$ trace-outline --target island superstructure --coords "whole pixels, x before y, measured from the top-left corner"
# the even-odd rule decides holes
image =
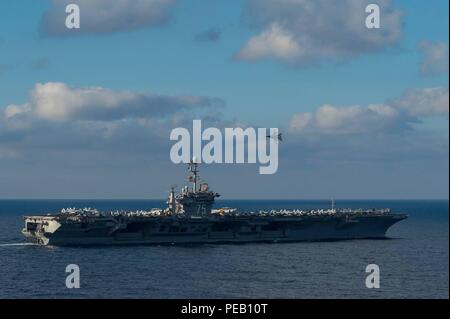
[[[193,161],[188,165],[189,173],[188,179],[191,184],[183,187],[177,195],[173,186],[170,191],[166,208],[155,208],[145,211],[121,211],[101,212],[95,209],[87,208],[82,209],[66,208],[55,214],[28,216],[24,216],[25,226],[22,231],[27,241],[43,245],[65,246],[147,244],[233,243],[262,242],[282,242],[385,238],[387,229],[397,222],[407,218],[407,214],[393,213],[388,209],[335,209],[333,200],[332,208],[307,210],[301,209],[292,210],[246,211],[226,207],[214,209],[215,198],[219,197],[219,194],[211,190],[208,184],[200,181],[199,176],[198,163]]]

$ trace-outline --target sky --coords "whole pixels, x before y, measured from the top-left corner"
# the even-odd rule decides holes
[[[390,0],[209,0],[67,0],[51,1],[7,0],[0,2],[0,198],[164,198],[170,185],[184,185],[186,166],[170,162],[170,131],[176,127],[191,127],[193,119],[202,119],[205,126],[228,127],[277,127],[285,136],[279,145],[279,169],[275,175],[260,175],[255,164],[214,164],[202,166],[202,175],[223,198],[358,199],[447,199],[449,191],[448,100],[448,1]],[[67,3],[79,4],[81,12],[81,28],[69,30],[65,25]],[[365,8],[370,2],[380,5],[381,29],[367,29]]]

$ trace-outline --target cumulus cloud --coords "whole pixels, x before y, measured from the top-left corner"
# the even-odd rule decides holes
[[[416,123],[420,118],[425,117],[443,116],[448,118],[449,110],[449,94],[448,87],[437,87],[433,88],[417,89],[407,91],[404,95],[397,99],[389,101],[385,104],[373,104],[366,107],[362,106],[345,106],[341,107],[330,105],[324,105],[312,112],[300,113],[295,114],[291,117],[289,127],[291,132],[295,133],[304,132],[324,134],[352,134],[372,132],[391,132],[410,128],[410,123]]]
[[[276,23],[273,23],[268,30],[263,31],[262,33],[250,39],[244,48],[239,51],[237,55],[237,59],[248,60],[252,60],[264,57],[274,57],[282,59],[293,59],[302,54],[300,47],[294,38],[292,34],[282,29],[280,25]]]
[[[20,116],[24,116],[50,121],[60,122],[78,120],[90,120],[103,121],[118,120],[128,118],[156,118],[187,109],[192,109],[206,107],[219,107],[223,105],[223,101],[219,99],[193,96],[172,96],[143,93],[137,93],[129,91],[117,91],[100,87],[73,88],[63,83],[51,82],[43,84],[38,82],[30,92],[29,102],[19,105],[8,105],[3,112],[6,119]]]
[[[402,198],[446,197],[448,192],[448,165],[448,88],[436,88],[418,89],[408,91],[398,98],[389,100],[382,104],[347,106],[323,105],[311,112],[299,113],[292,116],[289,123],[289,128],[280,151],[280,165],[281,173],[289,167],[284,180],[301,180],[302,184],[307,183],[309,188],[316,187],[325,191],[327,197],[333,197],[343,189],[342,197],[381,198],[395,197]],[[301,192],[302,196],[309,191],[306,189]],[[422,188],[425,183],[429,185]],[[365,185],[362,189],[361,182]]]
[[[438,87],[409,90],[403,94],[403,96],[390,102],[393,107],[409,115],[417,117],[444,116],[448,117],[449,113],[449,91],[448,87]]]
[[[448,73],[449,69],[449,50],[448,43],[443,42],[421,41],[418,45],[418,47],[423,56],[420,68],[420,72],[425,75],[433,75],[437,74]]]
[[[105,33],[125,31],[130,31],[146,27],[160,25],[166,23],[170,17],[170,12],[176,1],[177,0],[117,0],[113,1],[107,0],[52,0],[50,7],[44,14],[40,26],[41,33],[49,35],[66,35],[90,33]],[[65,22],[67,16],[65,9],[67,5],[73,3],[79,5],[81,14],[80,25],[80,29],[66,29]]]
[[[397,122],[398,112],[390,106],[384,105],[369,105],[368,107],[354,106],[339,107],[331,105],[323,105],[314,112],[308,113],[299,113],[292,116],[290,123],[290,130],[294,132],[307,131],[319,133],[345,134],[352,133],[359,133],[393,128]]]
[[[367,29],[365,23],[367,15],[365,11],[366,6],[374,1],[366,0],[248,0],[247,16],[251,25],[260,32],[249,39],[241,49],[235,54],[235,58],[246,61],[253,61],[266,58],[274,58],[284,62],[300,66],[327,61],[339,61],[366,53],[379,51],[398,43],[402,33],[402,12],[394,8],[390,0],[377,1],[381,11],[381,29]]]

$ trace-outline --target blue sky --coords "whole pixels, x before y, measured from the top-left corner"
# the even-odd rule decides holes
[[[376,40],[357,38],[367,49],[355,45],[354,54],[345,34],[346,24],[335,34],[327,28],[312,35],[306,35],[300,21],[302,6],[289,8],[284,0],[273,13],[271,0],[253,1],[193,0],[171,1],[163,13],[169,17],[165,23],[153,23],[143,14],[144,25],[134,30],[121,29],[99,33],[94,31],[75,35],[64,33],[56,35],[42,29],[44,13],[56,5],[49,1],[8,0],[0,2],[0,113],[11,105],[22,106],[30,100],[29,94],[37,83],[63,83],[72,88],[100,87],[115,91],[127,91],[168,96],[193,96],[221,99],[225,104],[218,108],[219,120],[241,122],[264,127],[279,127],[292,137],[280,147],[282,169],[279,176],[261,177],[253,167],[208,168],[215,181],[222,181],[227,169],[246,178],[245,185],[252,189],[248,197],[290,197],[327,198],[331,196],[346,198],[446,198],[448,193],[448,110],[419,110],[414,105],[406,112],[404,105],[408,105],[424,98],[407,92],[432,88],[444,88],[440,91],[448,99],[448,62],[432,61],[440,71],[433,72],[420,71],[426,60],[425,52],[419,48],[419,43],[427,40],[426,48],[433,50],[440,44],[448,45],[448,0],[436,0],[431,3],[419,0],[379,1],[386,9],[401,12],[400,22],[385,25],[393,37]],[[94,155],[82,147],[75,133],[62,131],[58,142],[41,121],[35,121],[31,130],[18,136],[0,128],[0,143],[4,143],[3,157],[0,145],[0,177],[10,183],[0,186],[0,198],[17,197],[163,197],[167,185],[146,189],[146,178],[157,171],[162,178],[181,179],[180,169],[158,160],[168,158],[163,145],[157,149],[150,137],[144,149],[130,151],[123,147],[131,133],[123,127],[123,135],[110,138],[107,145],[123,156],[118,167],[105,165],[104,158],[110,158],[112,152],[102,141],[103,153],[98,146]],[[328,139],[311,124],[306,129],[293,126],[295,114],[313,113],[324,104],[339,108],[358,105],[364,110],[370,104],[383,104],[406,113],[388,125],[384,120],[380,130],[347,135],[339,139],[335,131]],[[263,56],[249,47],[252,39],[269,30],[276,23],[300,45],[312,39],[318,42],[308,55],[289,54],[289,58],[280,57],[276,48]],[[336,181],[353,174],[356,160],[361,174],[348,179],[350,185],[360,178],[381,180],[366,191]],[[333,35],[340,38],[347,52],[321,56],[328,44],[334,41]],[[370,151],[374,158],[343,158],[342,152],[357,154],[368,151],[362,146],[373,140],[379,141]],[[79,185],[119,181],[138,185],[130,188],[108,186],[83,188]],[[355,0],[338,2],[337,15],[353,15]],[[230,181],[215,186],[224,190],[231,197],[239,197],[243,192],[235,192]],[[332,169],[328,176],[339,192],[319,183],[326,169]],[[153,155],[159,162],[154,172],[147,165],[134,163],[153,159]],[[217,39],[198,40],[207,30],[217,30]],[[274,184],[279,191],[259,187],[260,181]],[[71,180],[75,186],[62,191],[60,186]],[[293,191],[301,177],[302,190],[299,195]],[[133,133],[139,136],[153,133],[151,129]],[[254,55],[239,58],[244,49]],[[114,25],[117,14],[104,24]],[[64,127],[81,124],[74,119]],[[393,187],[382,190],[384,180]],[[129,175],[117,173],[117,169],[130,171]],[[43,179],[48,181],[47,187],[38,186]],[[321,17],[329,12],[319,11],[314,12]],[[399,126],[408,126],[408,131],[400,131]],[[337,147],[331,152],[328,142]],[[295,162],[294,158],[302,158],[306,161]],[[80,158],[87,162],[85,166],[80,164]],[[367,122],[372,127],[380,123]],[[396,149],[388,154],[386,149]],[[90,137],[83,137],[84,144]],[[83,5],[81,19],[83,28]],[[425,152],[430,156],[421,158]]]

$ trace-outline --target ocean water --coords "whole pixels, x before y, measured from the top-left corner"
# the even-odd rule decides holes
[[[449,298],[449,201],[336,201],[337,207],[390,207],[393,211],[409,213],[409,218],[393,226],[388,232],[388,240],[358,240],[331,242],[310,242],[279,244],[199,245],[183,246],[134,246],[75,248],[46,247],[24,244],[20,231],[23,225],[22,215],[28,214],[54,212],[64,207],[94,207],[102,210],[123,209],[145,209],[164,206],[163,201],[119,200],[0,200],[0,298]],[[267,201],[220,201],[220,205],[245,209],[300,208],[329,207],[329,203],[324,201]],[[65,285],[66,275],[65,269],[68,264],[76,264],[80,267],[81,279],[81,289],[68,289]],[[380,268],[380,289],[368,289],[365,285],[366,274],[365,269],[368,264],[377,264]]]

